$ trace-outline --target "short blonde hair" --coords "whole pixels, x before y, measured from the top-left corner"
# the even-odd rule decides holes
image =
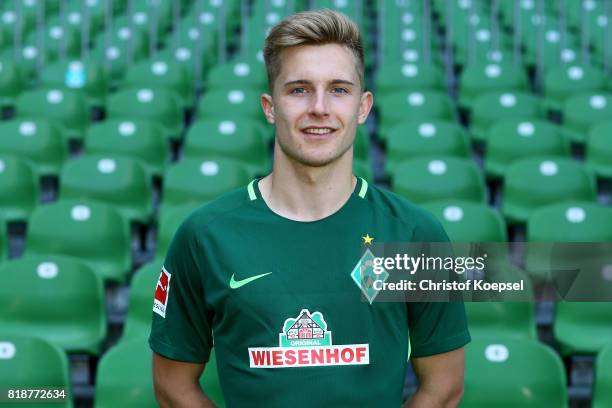
[[[289,16],[272,28],[265,41],[263,53],[267,71],[269,88],[273,91],[273,84],[280,72],[280,54],[286,48],[305,45],[311,45],[338,44],[346,47],[353,53],[357,61],[356,69],[363,89],[364,85],[364,60],[362,40],[360,32],[356,24],[344,14],[328,9],[302,12]]]

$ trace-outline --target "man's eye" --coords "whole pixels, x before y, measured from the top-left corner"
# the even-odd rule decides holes
[[[333,94],[334,93],[348,93],[348,90],[345,88],[340,87],[336,87],[332,89]]]
[[[291,93],[296,94],[302,94],[306,93],[306,89],[302,87],[297,87],[299,88],[294,88],[291,92]]]

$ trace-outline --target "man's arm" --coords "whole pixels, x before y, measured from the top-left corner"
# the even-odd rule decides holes
[[[463,394],[464,372],[465,359],[463,347],[452,351],[430,356],[412,359],[412,365],[418,381],[417,391],[405,404],[405,408],[444,408],[457,407],[461,400]]]
[[[166,358],[154,352],[153,355],[153,378],[155,394],[161,408],[180,408],[185,407],[208,408],[214,408],[215,406],[211,400],[207,397],[201,388],[199,383],[199,379],[204,369],[204,364],[197,364],[177,361]]]

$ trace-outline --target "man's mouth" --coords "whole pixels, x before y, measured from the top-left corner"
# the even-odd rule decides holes
[[[302,132],[311,135],[323,136],[328,135],[334,132],[336,129],[329,127],[310,127],[302,129]]]

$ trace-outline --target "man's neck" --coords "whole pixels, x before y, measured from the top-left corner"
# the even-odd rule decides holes
[[[311,167],[296,163],[286,157],[275,157],[273,172],[259,182],[259,186],[263,199],[272,211],[286,218],[298,221],[315,221],[331,215],[337,211],[347,202],[355,188],[356,179],[352,174],[352,148],[341,157],[327,166],[319,167]]]

